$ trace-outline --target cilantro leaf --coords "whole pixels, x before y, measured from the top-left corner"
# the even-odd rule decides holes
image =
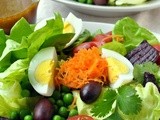
[[[159,77],[158,79],[159,75],[158,77],[159,66],[158,68],[157,64],[150,62],[146,62],[142,64],[136,64],[134,67],[133,76],[134,74],[134,79],[137,83],[138,82],[142,84],[144,80],[144,72],[148,72],[155,75],[155,76],[158,81]]]
[[[118,109],[116,108],[115,112],[110,116],[105,119],[102,120],[123,120],[118,112]]]
[[[112,109],[112,105],[116,99],[116,91],[115,91],[111,89],[107,89],[107,91],[106,89],[102,95],[98,100],[99,101],[96,101],[93,105],[92,110],[91,108],[91,113],[93,113],[93,116],[99,117],[103,117],[107,115],[111,110]]]
[[[126,86],[121,86],[119,89],[118,87],[117,104],[119,108],[123,113],[127,115],[132,114],[138,114],[136,113],[140,112],[142,106],[141,104],[141,100],[139,96],[137,94],[136,96],[136,91],[133,87],[125,85]]]

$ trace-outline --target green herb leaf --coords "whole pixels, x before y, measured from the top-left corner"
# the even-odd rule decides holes
[[[139,96],[137,94],[136,96],[136,91],[133,87],[126,85],[121,87],[118,89],[117,102],[117,104],[119,108],[123,113],[127,115],[132,114],[138,114],[136,113],[140,112],[142,104],[141,106],[141,100]]]
[[[116,92],[114,90],[110,89],[106,89],[103,94],[103,96],[99,96],[101,97],[97,100],[99,101],[97,101],[93,104],[93,108],[91,109],[91,113],[93,113],[93,116],[99,117],[103,117],[105,116],[111,111],[112,107],[113,104],[116,99]]]
[[[105,119],[102,120],[123,120],[118,112],[118,111],[117,107],[113,114]]]
[[[159,75],[158,77],[159,66],[157,66],[157,64],[150,62],[146,62],[142,64],[136,64],[134,67],[133,76],[134,74],[134,79],[137,83],[138,82],[142,84],[144,80],[144,72],[148,72],[155,75],[155,76],[158,80]]]

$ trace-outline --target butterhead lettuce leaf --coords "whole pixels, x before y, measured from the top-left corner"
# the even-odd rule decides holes
[[[121,117],[125,120],[159,120],[160,118],[160,94],[157,88],[153,83],[149,82],[148,82],[144,88],[141,84],[138,84],[135,88],[137,92],[137,93],[142,100],[142,108],[140,112],[136,115],[125,115],[121,113]]]

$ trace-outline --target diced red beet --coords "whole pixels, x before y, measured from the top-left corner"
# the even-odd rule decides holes
[[[142,63],[151,61],[152,62],[156,62],[159,56],[159,52],[145,40],[141,42],[139,46],[134,49],[127,54],[126,57],[133,65],[136,64],[140,64]]]

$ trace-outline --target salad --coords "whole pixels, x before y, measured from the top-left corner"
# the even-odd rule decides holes
[[[94,29],[86,29],[81,19],[78,18],[71,13],[64,20],[61,15],[56,12],[53,17],[36,24],[30,24],[23,18],[16,23],[11,30],[10,35],[6,35],[2,29],[0,31],[0,113],[1,119],[8,119],[15,120],[19,119],[23,120],[75,120],[79,119],[94,120],[147,120],[160,120],[160,76],[159,72],[160,58],[159,54],[160,50],[160,46],[158,38],[153,33],[137,24],[133,19],[126,17],[116,22],[109,31],[104,31],[100,28]]]
[[[131,0],[133,1],[129,0],[73,0],[81,3],[89,4],[98,5],[116,6],[127,6],[138,5],[146,3],[147,1],[151,1],[149,0],[133,0],[135,1]]]

